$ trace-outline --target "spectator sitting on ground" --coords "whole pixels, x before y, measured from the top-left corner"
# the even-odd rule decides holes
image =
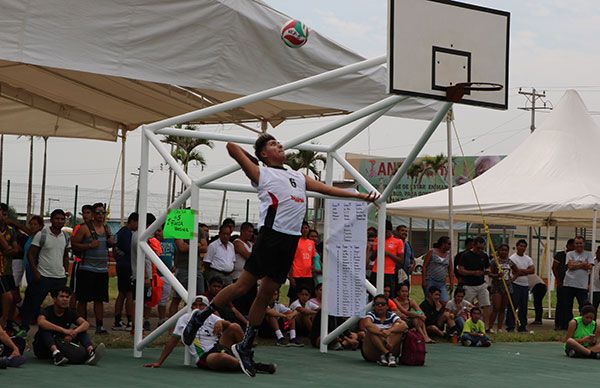
[[[316,285],[315,290],[315,295],[314,297],[309,299],[309,302],[316,305],[320,308],[322,301],[322,283],[320,283]]]
[[[473,307],[470,312],[471,317],[465,321],[461,337],[461,342],[463,346],[482,347],[487,347],[491,346],[491,341],[486,335],[485,326],[481,318],[482,313],[480,307]]]
[[[275,333],[277,340],[277,346],[291,346],[300,347],[305,346],[296,338],[296,324],[295,319],[299,314],[298,312],[291,309],[280,303],[279,302],[279,292],[278,290],[274,292],[271,304],[266,307],[265,320],[268,325]],[[290,339],[287,344],[281,329],[282,327],[285,329],[289,329],[289,335]]]
[[[227,309],[222,309],[221,314],[221,318],[231,321],[235,321],[244,327],[246,327],[248,322],[245,316],[231,303],[230,303]],[[208,280],[208,284],[207,291],[203,294],[208,298],[209,302],[224,288],[224,284],[223,279],[219,276],[214,276]]]
[[[462,333],[464,323],[469,317],[469,312],[473,306],[468,301],[464,300],[465,291],[460,287],[455,290],[455,291],[452,299],[446,303],[445,309],[454,315],[454,320],[457,328],[457,332]]]
[[[24,364],[26,360],[22,353],[25,347],[25,340],[22,338],[18,338],[19,342],[23,346],[19,347],[4,330],[1,326],[0,329],[0,369],[4,369],[8,366],[13,367],[18,367],[23,364]]]
[[[387,298],[389,311],[393,312],[399,315],[400,315],[400,313],[398,307],[394,301],[392,299],[391,291],[391,287],[389,286],[384,286],[384,290],[383,295]]]
[[[342,350],[346,349],[351,350],[356,350],[359,348],[364,337],[364,331],[357,333],[350,330],[346,330],[336,339],[332,341],[328,344],[328,348],[332,350]],[[320,348],[321,318],[321,310],[318,310],[314,318],[312,328],[308,336],[312,346],[316,348]],[[328,327],[330,331],[338,327],[345,319],[341,317],[335,317],[330,315],[328,319]]]
[[[426,317],[425,325],[428,333],[432,336],[443,337],[446,335],[451,335],[457,333],[456,325],[454,320],[454,316],[451,312],[446,310],[440,299],[441,292],[439,288],[435,286],[429,288],[427,297],[420,305],[421,310],[423,311]]]
[[[409,328],[415,328],[423,337],[426,343],[435,343],[435,341],[430,338],[427,332],[425,325],[426,316],[414,299],[409,298],[409,285],[406,283],[402,283],[398,289],[397,296],[394,301],[400,313],[399,316],[408,323]]]
[[[52,292],[54,303],[42,310],[38,318],[39,329],[35,336],[33,344],[34,353],[38,359],[53,359],[54,365],[59,366],[69,363],[78,364],[96,365],[103,355],[106,348],[102,342],[95,349],[87,333],[89,324],[86,320],[79,316],[76,310],[69,308],[69,301],[72,291],[66,286]]]
[[[309,289],[305,287],[301,287],[298,291],[296,300],[289,306],[291,310],[298,312],[298,314],[295,319],[296,323],[296,330],[304,335],[307,335],[311,331],[313,320],[319,308],[319,306],[309,301],[310,295]]]
[[[212,313],[196,333],[196,340],[189,346],[185,346],[195,365],[199,368],[222,371],[241,371],[238,360],[233,355],[230,349],[232,345],[242,340],[243,332],[238,324],[229,322]],[[158,361],[144,365],[145,367],[160,368],[181,340],[182,334],[192,314],[187,313],[179,318],[171,337],[165,345]],[[206,296],[197,296],[192,306],[192,310],[204,310],[209,303]],[[255,368],[260,372],[275,374],[275,365],[255,363]]]
[[[408,330],[408,326],[401,319],[398,315],[388,310],[388,301],[384,294],[379,294],[373,298],[373,308],[361,321],[361,327],[365,332],[365,336],[362,348],[362,356],[366,361],[375,362],[382,366],[388,366],[395,367],[397,363],[396,358],[400,355],[403,334]]]
[[[599,327],[596,320],[596,315],[594,307],[590,304],[587,304],[582,307],[580,316],[573,319],[569,322],[565,342],[565,352],[568,357],[586,357],[596,359],[600,359],[600,345],[598,342]]]

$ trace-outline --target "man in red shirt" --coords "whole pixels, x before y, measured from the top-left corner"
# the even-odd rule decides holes
[[[392,231],[393,229],[391,221],[386,221],[385,259],[384,270],[384,286],[389,286],[392,290],[396,282],[396,272],[395,270],[396,264],[402,265],[404,258],[404,245],[403,241],[394,237]],[[370,278],[371,283],[375,285],[378,271],[377,258],[377,246],[378,242],[376,238],[372,248],[372,251],[375,258],[375,263]]]
[[[297,299],[297,290],[303,288],[307,288],[312,295],[314,287],[314,283],[312,275],[314,259],[316,252],[315,242],[307,237],[310,229],[308,222],[303,221],[301,231],[301,236],[299,240],[289,276],[288,277],[290,284],[288,295],[290,303]]]

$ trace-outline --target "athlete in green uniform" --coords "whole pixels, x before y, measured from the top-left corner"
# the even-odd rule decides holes
[[[565,351],[568,357],[587,357],[596,359],[600,359],[600,343],[598,343],[598,332],[599,328],[596,321],[596,313],[594,308],[591,304],[583,305],[580,316],[573,319],[569,322],[565,343]]]

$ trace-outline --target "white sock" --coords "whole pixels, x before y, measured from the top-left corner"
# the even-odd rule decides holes
[[[296,331],[295,329],[291,329],[290,332],[290,339],[292,339],[296,338]]]
[[[278,340],[284,337],[281,331],[282,330],[277,330],[276,329],[275,334]]]
[[[52,353],[52,356],[54,356],[59,353],[60,353],[58,349],[56,350]]]

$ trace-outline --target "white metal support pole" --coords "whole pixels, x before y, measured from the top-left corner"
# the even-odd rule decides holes
[[[448,197],[448,212],[449,234],[452,249],[454,247],[455,241],[454,237],[453,206],[453,166],[452,137],[452,122],[454,118],[453,115],[453,109],[450,109],[447,114],[446,118],[447,130],[447,175]]]
[[[553,256],[550,251],[550,226],[547,222],[546,229],[546,250],[545,248],[546,256],[544,259],[546,263],[547,267],[547,273],[548,285],[547,289],[548,295],[548,318],[552,318],[551,307],[551,289],[550,285],[552,280],[552,270]],[[541,271],[537,271],[541,276]]]
[[[592,239],[591,243],[592,255],[596,258],[596,252],[597,246],[596,242],[597,234],[597,209],[593,209],[592,232]],[[593,298],[594,288],[595,282],[600,281],[600,279],[595,278],[596,271],[594,267],[592,270],[590,289],[590,293],[589,297],[590,303],[594,304]],[[599,265],[597,262],[595,265]]]
[[[378,213],[378,232],[377,259],[376,263],[377,267],[376,280],[376,284],[377,294],[383,293],[384,289],[384,270],[385,266],[386,228],[386,207],[387,203],[383,202],[380,206]]]
[[[320,338],[324,339],[329,331],[328,324],[329,309],[328,302],[328,292],[329,285],[327,280],[329,268],[328,263],[328,252],[327,245],[330,235],[330,223],[327,215],[324,216],[324,243],[325,248],[323,252],[322,274],[323,280],[322,286],[321,319]],[[328,153],[326,161],[325,183],[330,186],[333,182],[333,159],[331,153]],[[327,352],[327,343],[321,341],[320,346],[320,352],[325,353]],[[325,199],[325,208],[327,208],[327,202],[330,199]]]
[[[387,202],[388,198],[400,180],[406,173],[408,169],[412,164],[426,143],[439,125],[446,116],[446,115],[452,106],[452,102],[446,102],[436,114],[409,154],[396,173],[391,179],[386,188],[383,192],[379,200],[380,203]]]
[[[196,185],[192,185],[191,200],[191,207],[194,211],[194,233],[193,237],[190,241],[189,247],[188,278],[188,283],[187,288],[188,292],[187,305],[187,311],[191,313],[191,307],[196,296],[198,264],[198,225],[199,219],[198,215],[199,199],[199,189]],[[185,365],[190,365],[191,359],[189,352],[185,352],[185,357],[184,361]]]
[[[142,352],[137,350],[137,346],[142,340],[143,321],[144,297],[143,293],[144,287],[145,263],[145,254],[139,242],[143,236],[143,232],[146,228],[147,212],[148,173],[149,155],[149,144],[146,129],[142,126],[140,169],[139,174],[139,223],[138,232],[136,273],[135,275],[136,283],[135,294],[136,292],[135,309],[134,334],[134,357],[138,358],[142,357]]]
[[[125,181],[126,159],[126,138],[127,134],[125,129],[121,128],[121,140],[122,144],[121,151],[121,182],[120,205],[120,224],[122,227],[125,223]]]

